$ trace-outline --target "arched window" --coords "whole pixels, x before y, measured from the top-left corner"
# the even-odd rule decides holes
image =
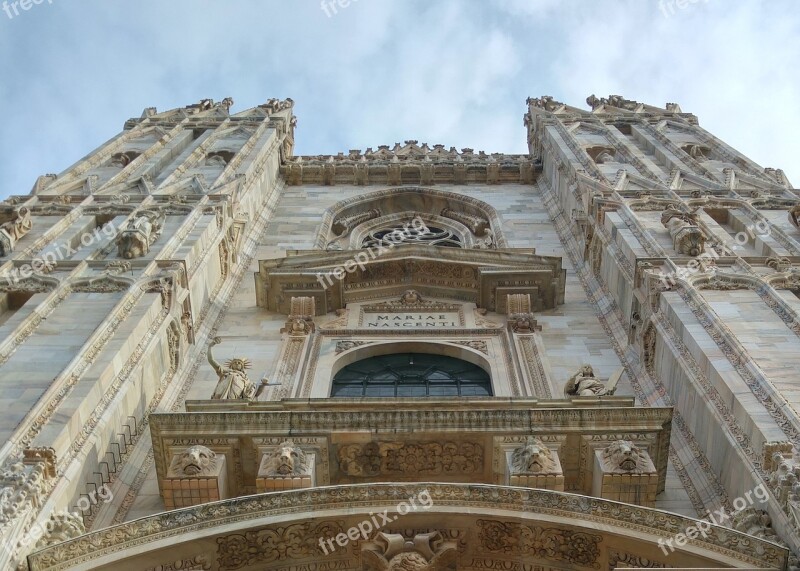
[[[382,244],[392,244],[398,242],[389,235],[402,236],[401,244],[418,244],[453,247],[459,248],[463,246],[460,237],[450,230],[428,225],[418,230],[409,220],[404,223],[399,223],[379,228],[370,232],[364,239],[362,243],[362,248],[370,248]]]
[[[340,370],[333,379],[331,397],[441,397],[456,396],[469,397],[492,396],[491,382],[488,373],[477,365],[455,358],[436,354],[414,353],[402,353],[371,357],[351,364]]]

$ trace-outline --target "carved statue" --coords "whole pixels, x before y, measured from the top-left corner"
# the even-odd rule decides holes
[[[668,229],[673,240],[673,244],[676,251],[682,254],[693,256],[699,256],[703,251],[706,239],[705,235],[698,225],[699,219],[696,208],[688,212],[685,212],[679,209],[674,205],[670,205],[663,212],[661,218],[661,223]]]
[[[800,202],[794,206],[789,210],[788,214],[790,222],[796,227],[800,229]]]
[[[576,396],[608,396],[613,395],[616,388],[615,384],[610,383],[607,385],[594,376],[593,366],[585,363],[567,382],[564,389],[565,397]]]
[[[171,471],[179,475],[192,476],[202,475],[212,473],[216,470],[217,464],[217,458],[216,453],[204,446],[200,445],[195,445],[185,450],[181,455],[174,458],[171,467]]]
[[[117,238],[117,243],[119,256],[128,259],[142,257],[148,253],[152,244],[158,239],[162,232],[165,216],[162,212],[142,211],[135,216],[120,233]]]
[[[474,248],[479,249],[493,249],[495,245],[494,236],[494,232],[489,228],[485,228],[484,236],[476,241]]]
[[[82,517],[77,513],[65,512],[52,513],[45,527],[46,533],[39,539],[34,548],[34,551],[40,549],[75,538],[86,533]]]
[[[630,472],[643,473],[647,468],[647,457],[645,453],[631,442],[624,440],[618,440],[611,443],[607,448],[603,450],[603,461],[607,469],[632,473]]]
[[[512,469],[514,474],[549,473],[557,472],[557,465],[552,451],[538,438],[529,437],[525,445],[514,450],[512,454]]]
[[[538,98],[527,98],[526,102],[529,106],[533,105],[532,106],[543,109],[547,111],[552,112],[565,104],[554,100],[552,96],[545,95]]]
[[[23,206],[12,211],[10,220],[7,220],[0,225],[0,256],[6,256],[11,254],[16,243],[20,239],[30,231],[32,227],[31,213],[28,208]]]
[[[781,543],[772,525],[771,516],[764,510],[751,507],[734,513],[731,519],[732,527],[736,530],[758,538],[765,539],[778,543]]]
[[[262,465],[268,475],[281,477],[305,475],[309,473],[308,459],[304,452],[293,441],[289,440],[280,444],[266,460],[266,465]]]
[[[239,358],[229,359],[223,367],[213,358],[212,347],[221,343],[221,338],[215,337],[210,344],[208,352],[208,361],[219,377],[218,383],[212,395],[211,399],[252,399],[256,393],[256,388],[248,377],[246,370],[251,367],[249,359]]]
[[[692,158],[698,161],[704,161],[708,159],[709,149],[700,145],[695,144],[691,144],[684,147],[683,146],[683,150],[687,152]]]

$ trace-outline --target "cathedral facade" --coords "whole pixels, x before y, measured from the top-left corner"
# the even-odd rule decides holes
[[[789,569],[800,552],[800,396],[794,376],[800,363],[800,198],[780,169],[761,167],[699,126],[698,118],[671,102],[660,108],[611,95],[575,108],[546,96],[528,100],[523,122],[529,154],[511,155],[413,141],[326,156],[295,156],[293,101],[276,99],[236,114],[231,98],[160,112],[153,108],[126,122],[121,133],[60,174],[41,176],[30,193],[3,201],[0,234],[0,397],[5,404],[2,419],[0,524],[2,568],[40,570],[130,570],[437,571],[722,567]]]

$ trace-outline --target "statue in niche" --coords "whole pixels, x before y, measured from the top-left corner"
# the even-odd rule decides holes
[[[578,370],[567,382],[564,389],[564,393],[567,398],[575,396],[610,396],[614,394],[619,377],[607,384],[596,378],[592,366],[588,364],[584,364]]]
[[[12,253],[13,249],[17,242],[31,230],[32,226],[31,211],[26,207],[21,207],[12,211],[11,219],[4,222],[0,226],[0,256],[6,256]]]
[[[596,164],[602,164],[615,162],[614,156],[608,150],[604,150],[599,153],[595,159]]]
[[[678,253],[691,256],[698,256],[703,252],[706,239],[705,235],[699,226],[699,221],[698,208],[694,208],[687,212],[681,210],[676,206],[671,204],[662,213],[661,218],[661,222],[668,230],[673,240],[673,246]]]
[[[788,211],[789,219],[792,225],[796,227],[796,228],[800,228],[800,202],[794,206]]]
[[[220,337],[215,337],[210,344],[208,352],[208,362],[219,376],[219,380],[211,398],[216,399],[243,399],[252,400],[256,394],[256,388],[249,378],[246,371],[251,365],[250,360],[243,358],[230,358],[223,367],[213,358],[212,347],[221,343]]]
[[[116,240],[119,256],[128,259],[142,257],[148,253],[151,245],[156,241],[161,234],[165,217],[164,212],[141,211],[134,216],[120,233]]]

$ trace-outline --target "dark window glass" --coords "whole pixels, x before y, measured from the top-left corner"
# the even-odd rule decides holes
[[[334,378],[331,393],[331,397],[407,397],[492,396],[491,382],[488,374],[482,368],[462,360],[440,355],[416,353],[405,353],[372,357],[349,365],[340,370]]]

